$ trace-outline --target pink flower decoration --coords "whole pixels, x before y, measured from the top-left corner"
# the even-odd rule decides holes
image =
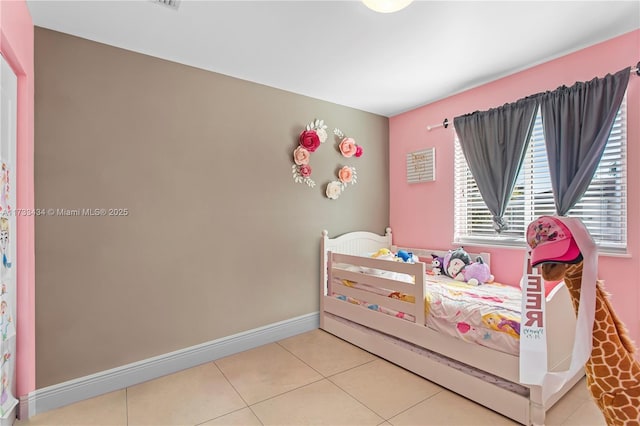
[[[298,146],[294,151],[294,161],[296,165],[302,165],[307,164],[309,163],[310,155],[309,151],[303,147],[302,146]]]
[[[299,141],[300,145],[311,153],[315,151],[319,146],[321,142],[319,136],[315,130],[305,130],[300,134]]]
[[[342,183],[348,183],[352,181],[353,175],[353,170],[348,166],[343,166],[338,173],[339,178]]]
[[[363,152],[363,148],[359,145],[357,145],[356,147],[355,158],[356,156],[358,158],[362,156]]]
[[[354,139],[350,138],[343,138],[341,142],[340,143],[339,148],[341,152],[344,157],[351,157],[355,154],[357,149],[356,146]]]
[[[311,166],[307,165],[309,164],[303,164],[305,165],[300,165],[299,170],[300,175],[304,178],[306,178],[310,176],[312,171]]]

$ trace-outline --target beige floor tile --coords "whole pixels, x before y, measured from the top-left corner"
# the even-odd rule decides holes
[[[258,419],[253,413],[250,408],[246,408],[234,412],[220,417],[208,422],[206,422],[198,426],[262,426],[262,423]]]
[[[126,394],[125,390],[121,390],[103,395],[53,410],[34,416],[27,420],[20,420],[14,423],[15,426],[109,426],[127,426],[126,399]]]
[[[382,417],[388,419],[394,416],[444,389],[400,367],[381,359],[371,362],[328,378],[334,383]]]
[[[295,426],[306,425],[354,426],[359,425],[380,425],[384,420],[326,379],[251,406],[256,415],[264,425],[291,425]]]
[[[568,417],[568,419],[562,424],[565,426],[606,426],[606,423],[602,414],[594,401],[585,401],[582,405],[578,407],[576,411]]]
[[[273,343],[217,360],[216,363],[229,381],[249,405],[283,393],[322,379],[321,375],[277,344]]]
[[[447,390],[443,390],[434,396],[422,402],[400,414],[388,420],[393,426],[413,426],[420,425],[427,426],[431,425],[444,426],[479,426],[518,425],[509,419],[451,392]]]
[[[154,426],[169,425],[196,425],[247,406],[239,395],[226,380],[214,363],[208,363],[193,368],[134,386],[127,389],[128,416],[129,426],[146,425]]]
[[[587,401],[591,401],[591,397],[586,387],[585,379],[583,378],[547,412],[545,424],[548,426],[557,426],[561,425],[581,406]]]
[[[593,399],[590,393],[586,383],[586,377],[584,377],[566,394],[570,394],[582,399],[591,401]]]
[[[302,334],[277,342],[326,377],[346,370],[353,367],[358,366],[376,359],[375,356],[331,334],[319,329]]]

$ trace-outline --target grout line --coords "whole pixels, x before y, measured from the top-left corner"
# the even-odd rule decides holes
[[[391,419],[400,415],[408,411],[430,399],[441,393],[444,389],[443,387],[443,389],[439,390],[435,393],[419,401],[403,410],[402,410],[386,420],[387,421],[391,424]]]
[[[349,367],[344,370],[326,375],[312,366],[301,358],[296,354],[281,344],[279,340],[273,343],[276,343],[281,347],[296,358],[325,378],[329,378],[334,376],[338,374],[341,374],[352,369],[360,367],[375,361],[382,358],[348,342],[351,345],[356,348],[373,356],[374,358],[370,360],[354,366]]]
[[[363,406],[384,420],[383,421],[381,424],[388,420],[383,415],[379,413],[375,410],[370,407],[362,401],[360,401],[357,397],[346,390],[333,381],[329,381],[333,384],[339,389],[348,395]]]
[[[256,418],[263,424],[262,420],[259,417],[255,412],[252,407],[258,404],[281,396],[291,392],[321,381],[324,380],[328,380],[323,375],[319,373],[321,378],[281,393],[272,396],[259,401],[254,402],[253,404],[249,404],[237,389],[231,382],[217,364],[213,361],[217,369],[220,371],[224,378],[234,390],[240,397],[246,406],[245,408],[249,408]],[[223,415],[230,414],[231,413],[227,413]],[[231,412],[239,411],[235,410]]]
[[[221,373],[223,377],[236,393],[242,400],[246,407],[249,407],[249,404],[238,390],[228,378],[222,370],[217,364],[215,361],[212,361],[217,370]]]
[[[303,388],[311,385],[328,379],[324,377],[321,377],[320,379],[309,382],[305,384],[280,393],[269,397],[259,401],[258,401],[248,406],[251,407],[261,403],[274,399],[292,392]]]
[[[245,409],[250,409],[253,414],[258,420],[260,424],[264,426],[264,424],[253,411],[249,406],[247,406],[239,409],[233,410],[227,413],[205,420],[202,422],[195,425],[193,426],[198,426],[203,425],[207,423],[234,413],[239,412]]]
[[[249,409],[255,417],[260,423],[260,424],[264,426],[264,424],[260,418],[256,413],[251,406],[248,406]]]
[[[280,346],[295,357],[318,373],[339,389],[344,392],[366,408],[384,420],[380,424],[390,421],[384,417],[384,416],[361,401],[355,396],[330,379],[336,376],[361,367],[370,364],[379,360],[387,361],[380,357],[354,345],[355,347],[368,353],[374,357],[373,359],[367,361],[338,372],[326,375],[316,369],[287,348],[276,341]],[[440,390],[432,395],[397,413],[392,418],[411,408],[423,402],[441,392]],[[415,375],[416,374],[402,367],[398,366],[398,367]],[[424,380],[421,376],[417,376]]]
[[[301,358],[297,355],[281,344],[280,345],[280,341],[273,342],[280,346],[280,347],[300,361],[307,366],[324,378],[328,378],[324,374],[316,369]]]
[[[249,408],[256,418],[263,424],[262,422],[251,408],[245,399],[227,377],[217,364],[215,360],[211,362],[214,366],[221,374],[224,379],[234,391],[241,399],[246,406],[235,410],[233,410],[228,412],[204,421],[194,426],[202,425],[206,423],[245,409]]]

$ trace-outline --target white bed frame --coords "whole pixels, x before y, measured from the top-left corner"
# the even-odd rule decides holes
[[[425,315],[423,305],[375,295],[348,286],[340,286],[339,293],[414,315],[417,321],[412,322],[339,300],[332,296],[332,278],[348,279],[413,295],[416,301],[424,299],[424,273],[429,266],[421,262],[414,264],[375,259],[363,256],[385,246],[395,252],[399,247],[393,246],[391,231],[388,227],[384,236],[368,232],[351,232],[332,239],[323,230],[321,243],[320,325],[322,329],[514,420],[524,425],[544,425],[546,412],[585,375],[582,370],[544,403],[541,386],[519,384],[519,357],[442,334],[425,326]],[[546,322],[554,325],[547,328],[547,358],[550,371],[566,370],[570,363],[576,318],[566,287],[558,284],[546,300]],[[403,273],[415,276],[415,285],[337,268],[334,264],[348,264]],[[420,257],[431,257],[431,253],[444,253],[440,250],[404,248]],[[490,261],[488,254],[481,253],[486,263]],[[473,370],[458,368],[460,363]],[[503,387],[496,384],[497,380],[508,385]]]

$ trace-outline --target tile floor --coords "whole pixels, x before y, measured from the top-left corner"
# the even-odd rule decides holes
[[[232,425],[252,426],[257,425],[444,425],[515,425],[510,420],[356,347],[321,330],[315,330],[134,386],[34,416],[30,420],[16,421],[15,426],[42,425],[102,425],[106,426],[169,425],[201,426]],[[547,415],[547,425],[605,425],[601,415],[589,396],[583,379]]]

